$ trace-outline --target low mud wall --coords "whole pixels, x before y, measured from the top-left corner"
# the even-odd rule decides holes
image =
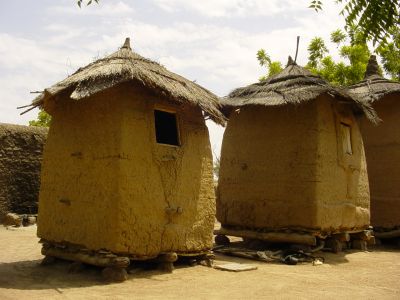
[[[40,182],[40,170],[43,148],[47,135],[47,128],[35,127],[0,123],[0,223],[7,212],[13,212],[19,214],[33,214],[37,213],[37,207]]]

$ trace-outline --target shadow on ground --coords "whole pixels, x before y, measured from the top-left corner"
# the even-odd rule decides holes
[[[83,264],[81,270],[70,272],[71,262],[60,260],[51,265],[41,266],[41,260],[30,260],[7,263],[0,263],[0,288],[26,290],[30,290],[53,289],[61,293],[60,289],[71,288],[87,287],[99,285],[117,284],[119,283],[111,283],[104,280],[101,274],[101,268]],[[148,263],[146,264],[140,263],[138,264],[133,264],[128,277],[128,281],[135,278],[146,278],[152,280],[160,281],[164,280],[162,275],[169,274],[157,269],[155,264]],[[186,264],[178,263],[175,269],[191,267]]]

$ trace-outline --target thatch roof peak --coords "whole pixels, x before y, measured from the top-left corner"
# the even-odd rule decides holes
[[[125,48],[131,50],[130,42],[130,38],[128,36],[125,40],[125,41],[122,47],[120,48],[124,49]]]
[[[365,74],[364,79],[366,79],[372,76],[376,76],[381,77],[379,71],[379,66],[375,55],[371,55],[368,62]]]
[[[286,66],[295,65],[296,65],[296,63],[290,55],[288,58],[288,61]]]
[[[348,102],[352,107],[355,112],[364,112],[372,121],[376,120],[375,112],[366,104],[361,103],[352,97],[343,89],[338,87],[334,87],[317,75],[313,74],[308,70],[298,65],[293,60],[289,60],[287,67],[279,73],[262,82],[258,82],[245,87],[239,88],[234,90],[226,97],[222,99],[223,111],[227,117],[232,109],[247,106],[279,106],[292,104],[297,105],[313,100],[323,94],[327,94],[335,98],[339,98],[343,102]]]
[[[84,67],[80,68],[72,75],[50,87],[45,89],[31,104],[32,108],[43,105],[45,100],[51,100],[57,95],[64,91],[68,92],[70,98],[74,100],[80,100],[91,96],[102,91],[113,87],[125,82],[132,82],[140,85],[160,95],[167,100],[184,104],[198,106],[204,111],[205,115],[209,117],[216,122],[223,125],[226,120],[220,111],[220,105],[217,96],[194,82],[170,71],[158,63],[143,57],[131,50],[130,43],[130,39],[126,38],[125,42],[121,48],[107,57],[99,59]]]

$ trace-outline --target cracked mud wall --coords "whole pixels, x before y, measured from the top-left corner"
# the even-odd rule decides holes
[[[352,128],[354,152],[351,162],[355,170],[350,172],[349,159],[340,154],[342,150],[338,137],[337,127],[342,115],[353,125],[354,119],[350,111],[336,112],[340,109],[327,97],[322,97],[317,100],[304,105],[275,107],[250,107],[242,108],[239,113],[232,114],[225,132],[222,148],[217,203],[217,219],[224,225],[269,229],[284,228],[298,228],[332,230],[357,227],[366,227],[369,223],[369,204],[368,183],[365,170],[365,160],[359,132],[356,124]]]
[[[126,252],[142,255],[154,256],[161,252],[175,251],[180,252],[195,252],[210,249],[212,245],[212,234],[215,216],[215,197],[213,185],[212,158],[208,132],[201,110],[190,106],[177,106],[171,103],[164,102],[150,94],[140,94],[139,90],[128,91],[128,93],[138,95],[135,99],[128,98],[123,104],[122,144],[121,149],[127,159],[120,162],[120,178],[121,204],[119,208],[119,242],[117,246],[118,252]],[[176,113],[178,124],[180,140],[180,147],[157,144],[155,137],[154,109],[163,110]]]
[[[11,212],[22,214],[36,213],[40,181],[40,169],[42,156],[43,146],[45,142],[47,133],[47,128],[33,127],[18,125],[0,123],[0,222],[6,213]]]
[[[91,249],[112,248],[117,242],[116,228],[118,205],[120,197],[118,187],[119,160],[123,159],[120,152],[121,113],[118,96],[109,90],[93,97],[80,101],[74,101],[61,96],[51,103],[45,103],[45,107],[52,115],[52,122],[44,152],[41,179],[41,186],[39,199],[38,236],[47,240],[58,242],[68,242],[85,246]]]
[[[395,94],[386,97],[374,103],[373,106],[382,122],[376,126],[364,121],[360,122],[361,131],[364,138],[371,194],[371,222],[372,226],[390,229],[400,225],[400,132],[399,128],[400,110],[399,100],[400,94]]]
[[[207,129],[200,109],[163,103],[155,96],[136,87],[122,85],[85,100],[76,102],[57,98],[57,107],[50,108],[53,112],[53,124],[49,133],[49,141],[45,149],[45,160],[43,166],[38,225],[38,236],[53,241],[66,241],[93,249],[104,248],[117,253],[126,253],[143,258],[155,256],[164,251],[193,252],[209,249],[212,245],[212,234],[215,211],[215,199],[213,187],[211,152]],[[155,139],[154,108],[160,106],[176,112],[180,131],[181,147],[176,147],[157,144]]]

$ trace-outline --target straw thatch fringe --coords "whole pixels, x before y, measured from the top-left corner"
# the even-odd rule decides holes
[[[263,82],[256,83],[245,87],[239,88],[233,91],[226,97],[221,100],[224,113],[227,117],[232,109],[250,105],[275,106],[294,104],[299,104],[313,100],[319,96],[324,94],[328,94],[337,99],[352,106],[355,113],[363,113],[374,123],[378,121],[376,114],[370,105],[353,98],[345,89],[334,87],[329,84],[320,77],[299,66],[289,58],[288,66],[281,72]]]
[[[32,101],[32,107],[42,106],[45,100],[52,98],[63,91],[71,89],[70,98],[74,100],[80,100],[124,82],[134,81],[172,101],[198,106],[214,121],[222,125],[225,123],[225,119],[219,110],[220,106],[217,96],[197,84],[169,71],[159,64],[143,57],[132,51],[129,44],[129,39],[127,39],[123,47],[114,53],[102,59],[100,59],[84,67],[79,69],[73,74],[62,81],[48,88],[41,94]]]

